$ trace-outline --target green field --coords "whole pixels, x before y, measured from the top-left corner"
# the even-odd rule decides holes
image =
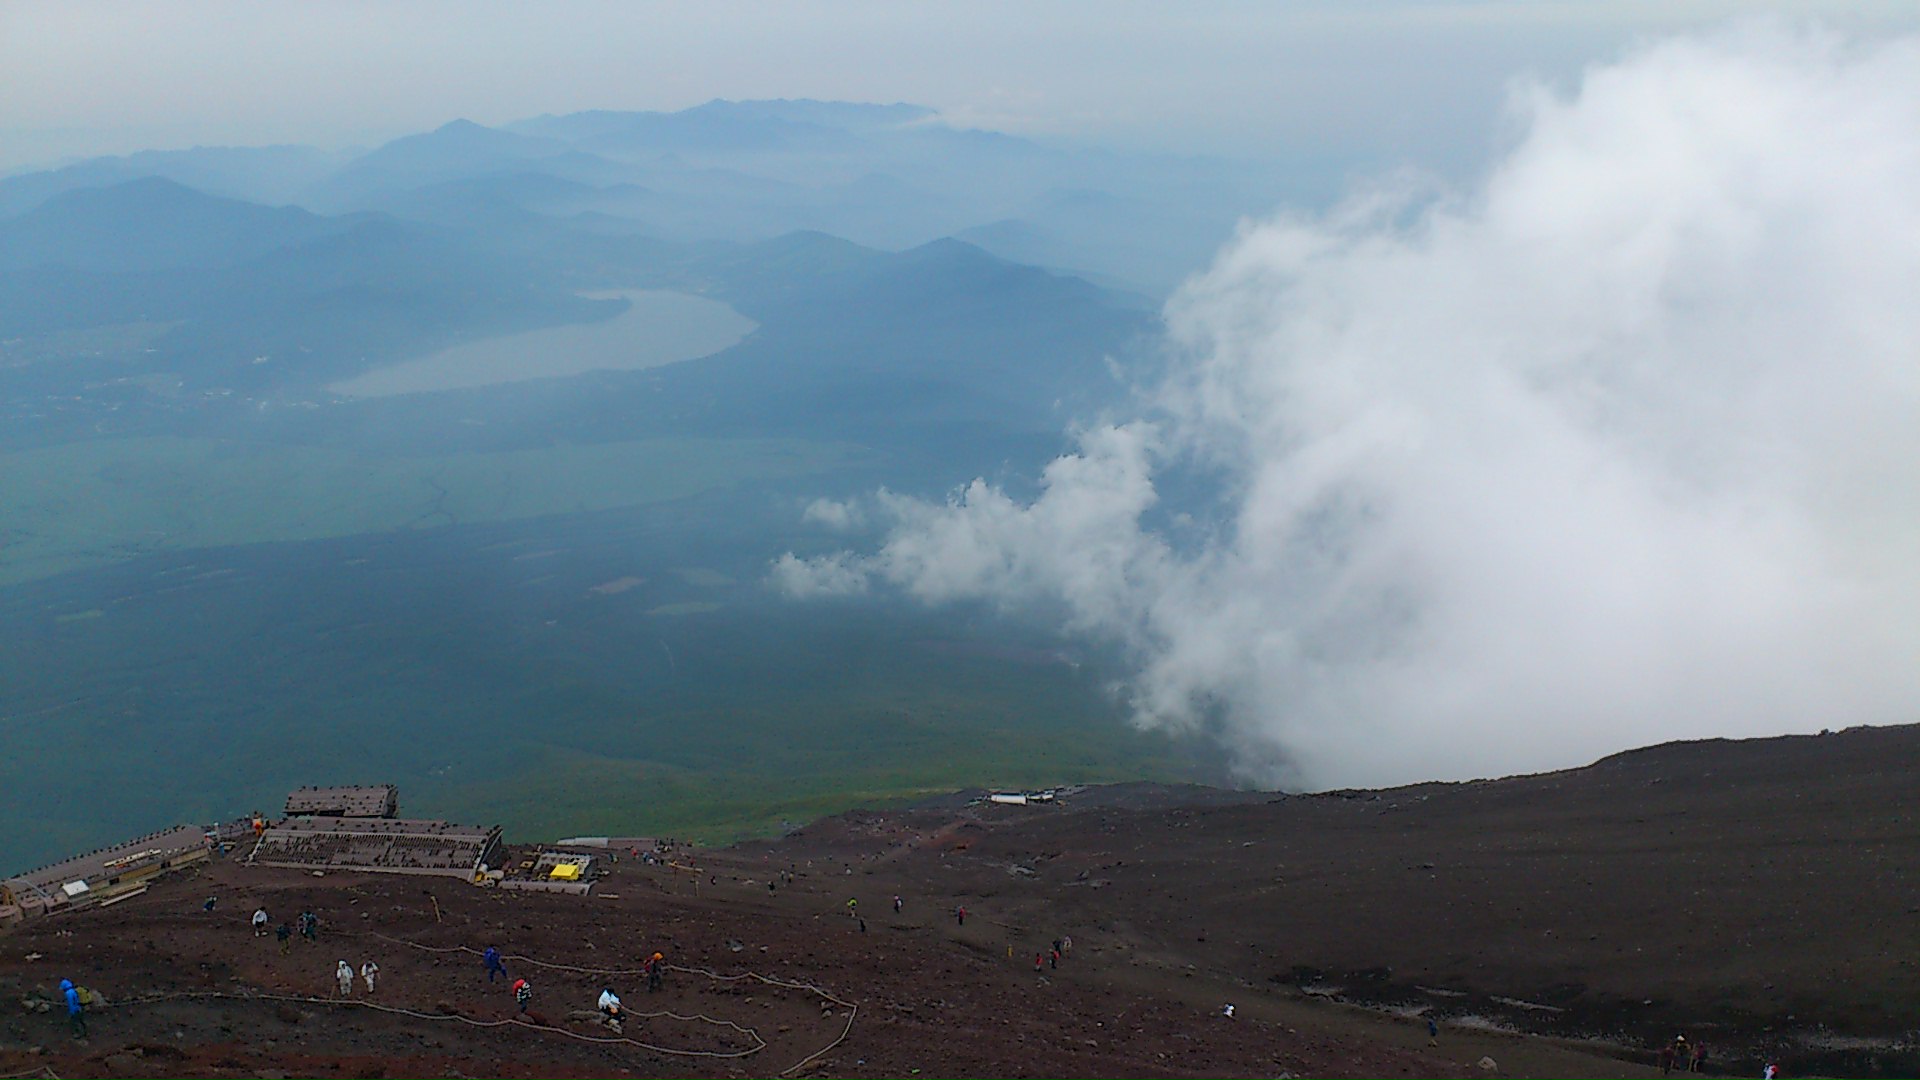
[[[844,444],[785,439],[661,439],[421,456],[377,455],[331,445],[146,437],[73,443],[1,456],[0,674],[0,871],[177,823],[214,821],[277,805],[289,788],[312,783],[398,782],[407,814],[504,825],[520,841],[580,833],[667,834],[711,843],[774,832],[820,815],[967,787],[1209,777],[1212,764],[1192,746],[1132,730],[1108,690],[1113,671],[1062,657],[1050,635],[990,616],[887,603],[807,604],[785,601],[764,588],[771,557],[831,540],[801,526],[797,506],[823,483],[865,483],[875,455]]]
[[[736,483],[794,477],[838,468],[859,460],[862,452],[845,445],[785,439],[661,439],[548,447],[530,450],[411,457],[375,456],[335,447],[153,437],[80,442],[0,456],[0,584],[20,582],[159,552],[250,543],[293,541],[596,511],[668,501]]]

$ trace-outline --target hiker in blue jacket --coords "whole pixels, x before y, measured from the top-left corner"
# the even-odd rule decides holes
[[[60,986],[67,1008],[73,1036],[76,1040],[85,1039],[88,1035],[83,1006],[79,996],[79,992],[71,980],[63,979]]]

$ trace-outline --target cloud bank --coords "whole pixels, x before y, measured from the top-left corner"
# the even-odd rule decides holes
[[[776,563],[774,581],[797,596],[893,588],[933,603],[975,598],[1065,611],[1066,630],[1119,643],[1137,664],[1128,689],[1140,723],[1209,729],[1229,742],[1247,780],[1315,786],[1370,785],[1565,766],[1648,741],[1920,720],[1920,40],[1862,45],[1812,33],[1754,29],[1664,42],[1587,74],[1571,97],[1526,87],[1513,94],[1514,143],[1471,193],[1373,192],[1326,217],[1252,225],[1167,307],[1173,369],[1137,418],[1086,429],[1028,502],[977,480],[939,504],[880,494],[871,509],[890,526],[878,551]],[[1172,470],[1200,468],[1223,480],[1200,526],[1157,510]]]

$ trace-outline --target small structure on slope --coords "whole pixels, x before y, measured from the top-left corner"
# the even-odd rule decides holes
[[[207,860],[210,849],[203,829],[196,826],[177,826],[0,880],[0,926],[30,918],[114,901],[144,891],[149,883],[163,874]]]
[[[442,821],[314,816],[289,818],[267,828],[247,861],[257,865],[447,876],[470,880],[484,868],[497,864],[504,850],[500,826],[484,827],[460,825]]]
[[[390,784],[361,786],[307,786],[290,793],[286,800],[284,812],[287,817],[303,816],[356,818],[396,818],[399,804],[397,787]]]

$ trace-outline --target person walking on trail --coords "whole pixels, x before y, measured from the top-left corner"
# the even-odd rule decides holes
[[[360,973],[365,983],[369,996],[374,992],[376,979],[379,973],[379,965],[369,958],[360,968]]]
[[[299,931],[302,937],[310,942],[317,942],[317,932],[319,921],[317,917],[312,911],[303,911],[299,918]]]
[[[1764,1080],[1775,1080],[1779,1076],[1777,1066],[1770,1062],[1765,1065],[1763,1072],[1763,1076]]]
[[[1667,1072],[1668,1068],[1677,1068],[1682,1072],[1688,1071],[1688,1063],[1693,1060],[1693,1049],[1686,1042],[1686,1036],[1674,1036],[1674,1040],[1667,1048],[1667,1053],[1661,1054],[1661,1072]]]
[[[624,1016],[622,1002],[609,986],[603,990],[598,1000],[598,1008],[608,1019],[610,1023],[617,1024],[623,1020]]]
[[[1034,959],[1034,970],[1038,973],[1043,972],[1044,962],[1044,958],[1043,954],[1036,952]]]
[[[502,956],[496,946],[490,946],[484,951],[483,958],[488,984],[492,983],[496,974],[505,979],[510,978],[502,960]]]
[[[857,898],[849,898],[846,904],[847,913],[852,917],[857,917],[858,906],[858,902]]]
[[[663,977],[664,956],[659,952],[654,952],[643,965],[647,980],[648,992],[658,991],[662,987]]]
[[[955,912],[958,925],[963,928],[967,913],[965,906],[958,906]]]
[[[1437,1037],[1438,1033],[1437,1022],[1433,1017],[1429,1016],[1426,1022],[1429,1038],[1428,1047],[1438,1047]]]
[[[282,922],[275,931],[275,936],[279,943],[281,954],[288,953],[290,946],[290,939],[292,935],[292,929],[288,923]]]
[[[264,908],[257,908],[252,917],[252,926],[256,937],[267,935],[269,918]]]
[[[896,893],[893,897],[893,909],[897,915],[902,912],[903,904],[902,897]]]
[[[203,911],[210,912],[214,910],[217,903],[217,896],[210,896],[203,902]]]
[[[339,992],[342,997],[350,997],[354,976],[353,968],[343,959],[338,961],[336,971],[336,976],[339,986]]]
[[[80,999],[79,992],[71,980],[63,979],[60,984],[60,989],[67,1008],[71,1031],[76,1040],[85,1039],[88,1034],[83,1004]]]
[[[515,981],[512,988],[515,999],[517,1003],[519,1013],[524,1014],[528,1011],[532,994],[532,989],[530,983],[522,978]]]
[[[1060,958],[1060,953],[1056,946],[1049,954],[1048,959],[1050,968],[1057,970]]]

